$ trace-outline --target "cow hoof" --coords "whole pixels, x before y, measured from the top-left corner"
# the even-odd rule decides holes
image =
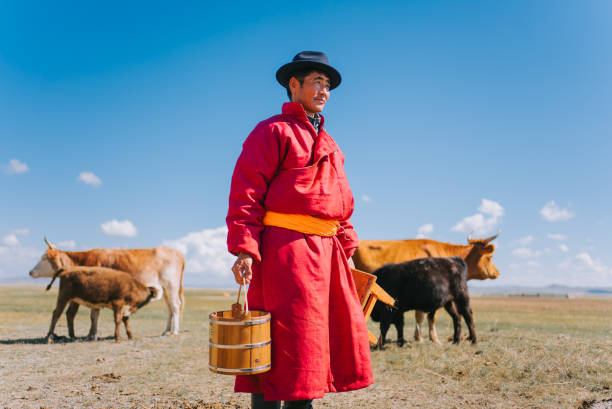
[[[399,340],[398,339],[397,344],[399,347],[403,347],[405,343],[405,340]]]
[[[48,344],[53,344],[54,342],[52,337],[51,336],[47,336],[45,339],[45,343]]]

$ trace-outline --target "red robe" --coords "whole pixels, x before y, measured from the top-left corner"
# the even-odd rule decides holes
[[[326,393],[354,390],[368,386],[373,382],[367,329],[347,260],[358,246],[358,239],[349,220],[355,204],[343,167],[344,156],[334,141],[323,129],[323,118],[318,135],[299,103],[284,103],[281,115],[274,116],[258,124],[245,141],[232,178],[227,222],[229,251],[235,254],[243,252],[253,256],[253,275],[248,294],[249,308],[271,312],[272,370],[263,374],[236,377],[235,392],[264,393],[265,400],[296,400],[320,398]],[[282,213],[302,214],[340,221],[341,228],[335,237],[324,237],[263,225],[262,219],[266,209]]]

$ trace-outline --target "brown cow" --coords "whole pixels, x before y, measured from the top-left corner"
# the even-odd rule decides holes
[[[147,287],[135,279],[129,274],[121,271],[102,267],[80,267],[58,270],[47,288],[48,291],[58,276],[60,280],[60,284],[56,306],[52,316],[51,324],[46,339],[47,343],[52,343],[56,324],[68,302],[83,304],[93,309],[108,308],[113,309],[115,322],[115,341],[120,341],[120,325],[123,320],[129,340],[134,338],[129,326],[129,317],[131,313],[135,312],[150,301],[161,298],[163,290],[160,286],[153,286]],[[67,314],[69,334],[74,339],[74,314]]]
[[[31,277],[53,277],[58,270],[76,266],[97,266],[115,269],[129,273],[137,280],[146,286],[162,286],[163,294],[168,307],[169,313],[166,329],[162,335],[169,333],[178,335],[180,314],[184,305],[183,288],[183,276],[185,264],[184,256],[179,251],[162,246],[154,248],[142,249],[94,249],[86,251],[60,251],[45,238],[45,243],[49,246],[40,261],[29,273]],[[95,338],[99,309],[92,309],[91,316],[92,322],[88,338]],[[78,304],[72,302],[67,313],[75,313],[78,309]]]
[[[362,240],[359,247],[352,257],[356,268],[370,273],[386,264],[405,262],[420,258],[433,257],[452,257],[459,256],[466,261],[468,268],[468,274],[467,279],[495,279],[499,276],[499,272],[492,262],[492,258],[495,248],[490,242],[498,237],[499,233],[484,239],[471,239],[468,235],[468,244],[463,246],[426,239],[392,240]],[[416,324],[414,337],[418,342],[422,342],[421,327],[426,313],[417,310],[415,314]],[[428,316],[429,336],[433,342],[440,344],[435,327],[435,314]]]

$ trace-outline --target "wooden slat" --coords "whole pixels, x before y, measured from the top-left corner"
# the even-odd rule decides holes
[[[369,341],[372,346],[376,346],[378,344],[378,340],[369,330],[368,333]]]
[[[381,288],[378,284],[374,283],[371,290],[373,296],[374,296],[380,301],[384,303],[392,306],[395,304],[395,300],[385,291]]]
[[[375,296],[370,296],[368,299],[366,304],[363,309],[365,319],[367,323],[367,319],[368,320],[376,302],[377,301]]]
[[[356,269],[351,269],[357,293],[363,309],[370,294],[372,286],[373,286],[376,280],[376,276]]]

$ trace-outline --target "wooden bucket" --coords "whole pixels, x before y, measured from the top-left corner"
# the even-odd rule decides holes
[[[209,369],[214,373],[233,375],[251,375],[266,372],[271,369],[271,343],[270,328],[271,314],[265,311],[249,310],[245,292],[245,312],[238,302],[232,306],[232,310],[214,312],[209,315]],[[239,300],[240,296],[241,285],[238,295]]]

